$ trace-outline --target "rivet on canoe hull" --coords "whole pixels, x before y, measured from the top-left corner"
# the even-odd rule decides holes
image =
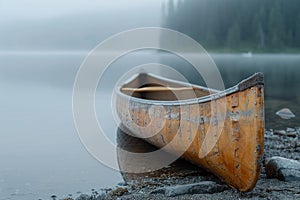
[[[232,106],[231,104],[232,108],[235,108],[239,106],[239,98],[238,94],[233,94],[231,97],[231,102]]]
[[[240,138],[240,128],[238,123],[237,122],[233,122],[232,125],[232,140],[234,141],[238,141]]]

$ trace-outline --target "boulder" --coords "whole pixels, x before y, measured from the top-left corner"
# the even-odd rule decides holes
[[[284,108],[276,112],[276,116],[277,115],[283,119],[290,119],[296,117],[292,111],[288,108]]]
[[[300,181],[300,162],[294,160],[281,157],[273,157],[267,162],[266,169],[266,174],[268,178],[276,178],[283,181]]]
[[[190,184],[180,185],[165,187],[160,188],[152,191],[150,194],[163,194],[168,197],[172,197],[187,194],[209,194],[221,192],[227,189],[228,189],[228,187],[224,185],[220,185],[214,182],[210,181],[205,181],[203,182],[196,183]]]

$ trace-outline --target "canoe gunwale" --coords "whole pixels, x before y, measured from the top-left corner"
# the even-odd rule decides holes
[[[201,86],[196,85],[178,81],[171,80],[166,78],[154,75],[149,73],[143,74],[138,74],[132,78],[129,82],[134,79],[138,77],[139,75],[146,76],[150,76],[154,78],[174,83],[177,83],[185,86],[194,87],[198,87],[198,88],[206,90],[210,92],[210,95],[205,96],[197,98],[180,100],[173,100],[169,101],[163,100],[152,100],[139,98],[131,96],[124,94],[121,90],[122,86],[117,87],[117,95],[124,98],[128,98],[131,102],[147,104],[152,105],[157,105],[174,106],[179,105],[196,104],[203,103],[219,99],[237,92],[246,90],[247,89],[256,86],[260,86],[264,85],[264,78],[263,73],[259,72],[258,72],[247,78],[238,83],[238,84],[223,91],[220,91]]]
[[[259,85],[263,85],[264,83],[264,77],[263,73],[259,72],[257,73],[256,73],[248,78],[242,81],[238,84],[239,90],[239,91],[243,91],[254,86]]]

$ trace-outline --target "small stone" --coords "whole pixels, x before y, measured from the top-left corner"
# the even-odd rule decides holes
[[[284,130],[276,130],[272,133],[275,135],[283,136],[292,137],[296,137],[297,136],[297,132],[293,131],[295,132],[288,132]]]
[[[295,116],[289,108],[284,108],[276,112],[276,116],[277,115],[283,119],[290,119],[295,117]]]
[[[288,132],[286,135],[286,136],[295,138],[296,136],[297,138],[297,132]]]
[[[273,134],[278,135],[286,135],[286,131],[284,130],[274,130]]]
[[[287,128],[286,131],[289,132],[294,132],[297,131],[293,128]]]
[[[131,185],[131,189],[134,190],[138,189],[137,188],[137,186],[135,185]]]
[[[108,198],[107,194],[105,190],[100,190],[96,196],[96,199],[94,200],[104,200]]]
[[[281,157],[272,157],[268,162],[266,166],[266,174],[268,178],[276,178],[283,181],[300,181],[300,162],[294,160]]]
[[[128,190],[129,189],[120,187],[116,189],[109,192],[109,195],[112,196],[121,196],[125,194],[126,193],[128,193]]]
[[[52,200],[56,200],[57,196],[56,195],[52,195],[51,198]]]
[[[173,197],[186,194],[211,194],[221,192],[227,189],[228,189],[228,187],[224,185],[220,185],[215,183],[216,182],[208,181],[204,181],[204,182],[189,184],[172,186],[168,187],[163,187],[152,191],[150,194],[163,194],[168,197]]]
[[[77,200],[90,200],[90,196],[86,194],[81,194],[80,196],[75,199]]]
[[[267,130],[266,129],[265,134],[270,135],[274,132],[272,131]]]
[[[123,182],[120,182],[116,185],[121,186],[127,186],[127,183]]]

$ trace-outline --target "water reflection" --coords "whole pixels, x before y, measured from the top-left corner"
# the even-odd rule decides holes
[[[146,173],[126,173],[131,169],[137,167],[134,165],[141,165],[140,156],[134,158],[130,157],[130,160],[124,151],[117,150],[117,156],[118,162],[121,174],[125,182],[137,181],[140,182],[147,182],[153,178],[157,179],[161,179],[183,177],[193,175],[199,175],[210,174],[205,172],[200,168],[182,159],[179,159],[167,166],[161,169],[154,171],[150,171]],[[122,149],[130,152],[139,153],[146,153],[151,152],[157,150],[157,148],[141,139],[131,136],[132,134],[121,124],[117,130],[117,146]],[[149,160],[148,162],[142,163],[144,165],[152,165],[152,163],[159,162],[159,160]]]
[[[299,126],[299,120],[297,116],[300,116],[300,92],[299,88],[300,82],[299,76],[300,72],[300,55],[296,54],[254,54],[250,57],[246,57],[241,54],[211,54],[212,58],[215,62],[220,72],[226,88],[234,85],[256,72],[263,72],[265,77],[265,102],[266,124],[266,128],[280,129],[288,127],[292,127]],[[205,85],[203,79],[199,78],[200,75],[194,70],[190,64],[183,60],[171,55],[161,57],[162,63],[173,67],[189,79],[193,83],[200,85]],[[289,108],[294,113],[296,117],[289,120],[285,120],[276,115],[276,112],[283,108]]]
[[[271,54],[255,54],[250,58],[245,58],[237,54],[233,55],[217,55],[213,56],[216,63],[219,68],[226,86],[239,81],[237,79],[245,78],[250,74],[259,71],[263,72],[265,76],[265,102],[266,124],[266,128],[280,129],[284,129],[287,127],[292,127],[299,126],[299,119],[296,117],[300,115],[300,91],[298,88],[300,84],[299,73],[300,75],[300,55],[291,55],[281,54],[277,55]],[[296,116],[295,118],[287,120],[283,119],[276,115],[276,112],[283,108],[289,108]]]

